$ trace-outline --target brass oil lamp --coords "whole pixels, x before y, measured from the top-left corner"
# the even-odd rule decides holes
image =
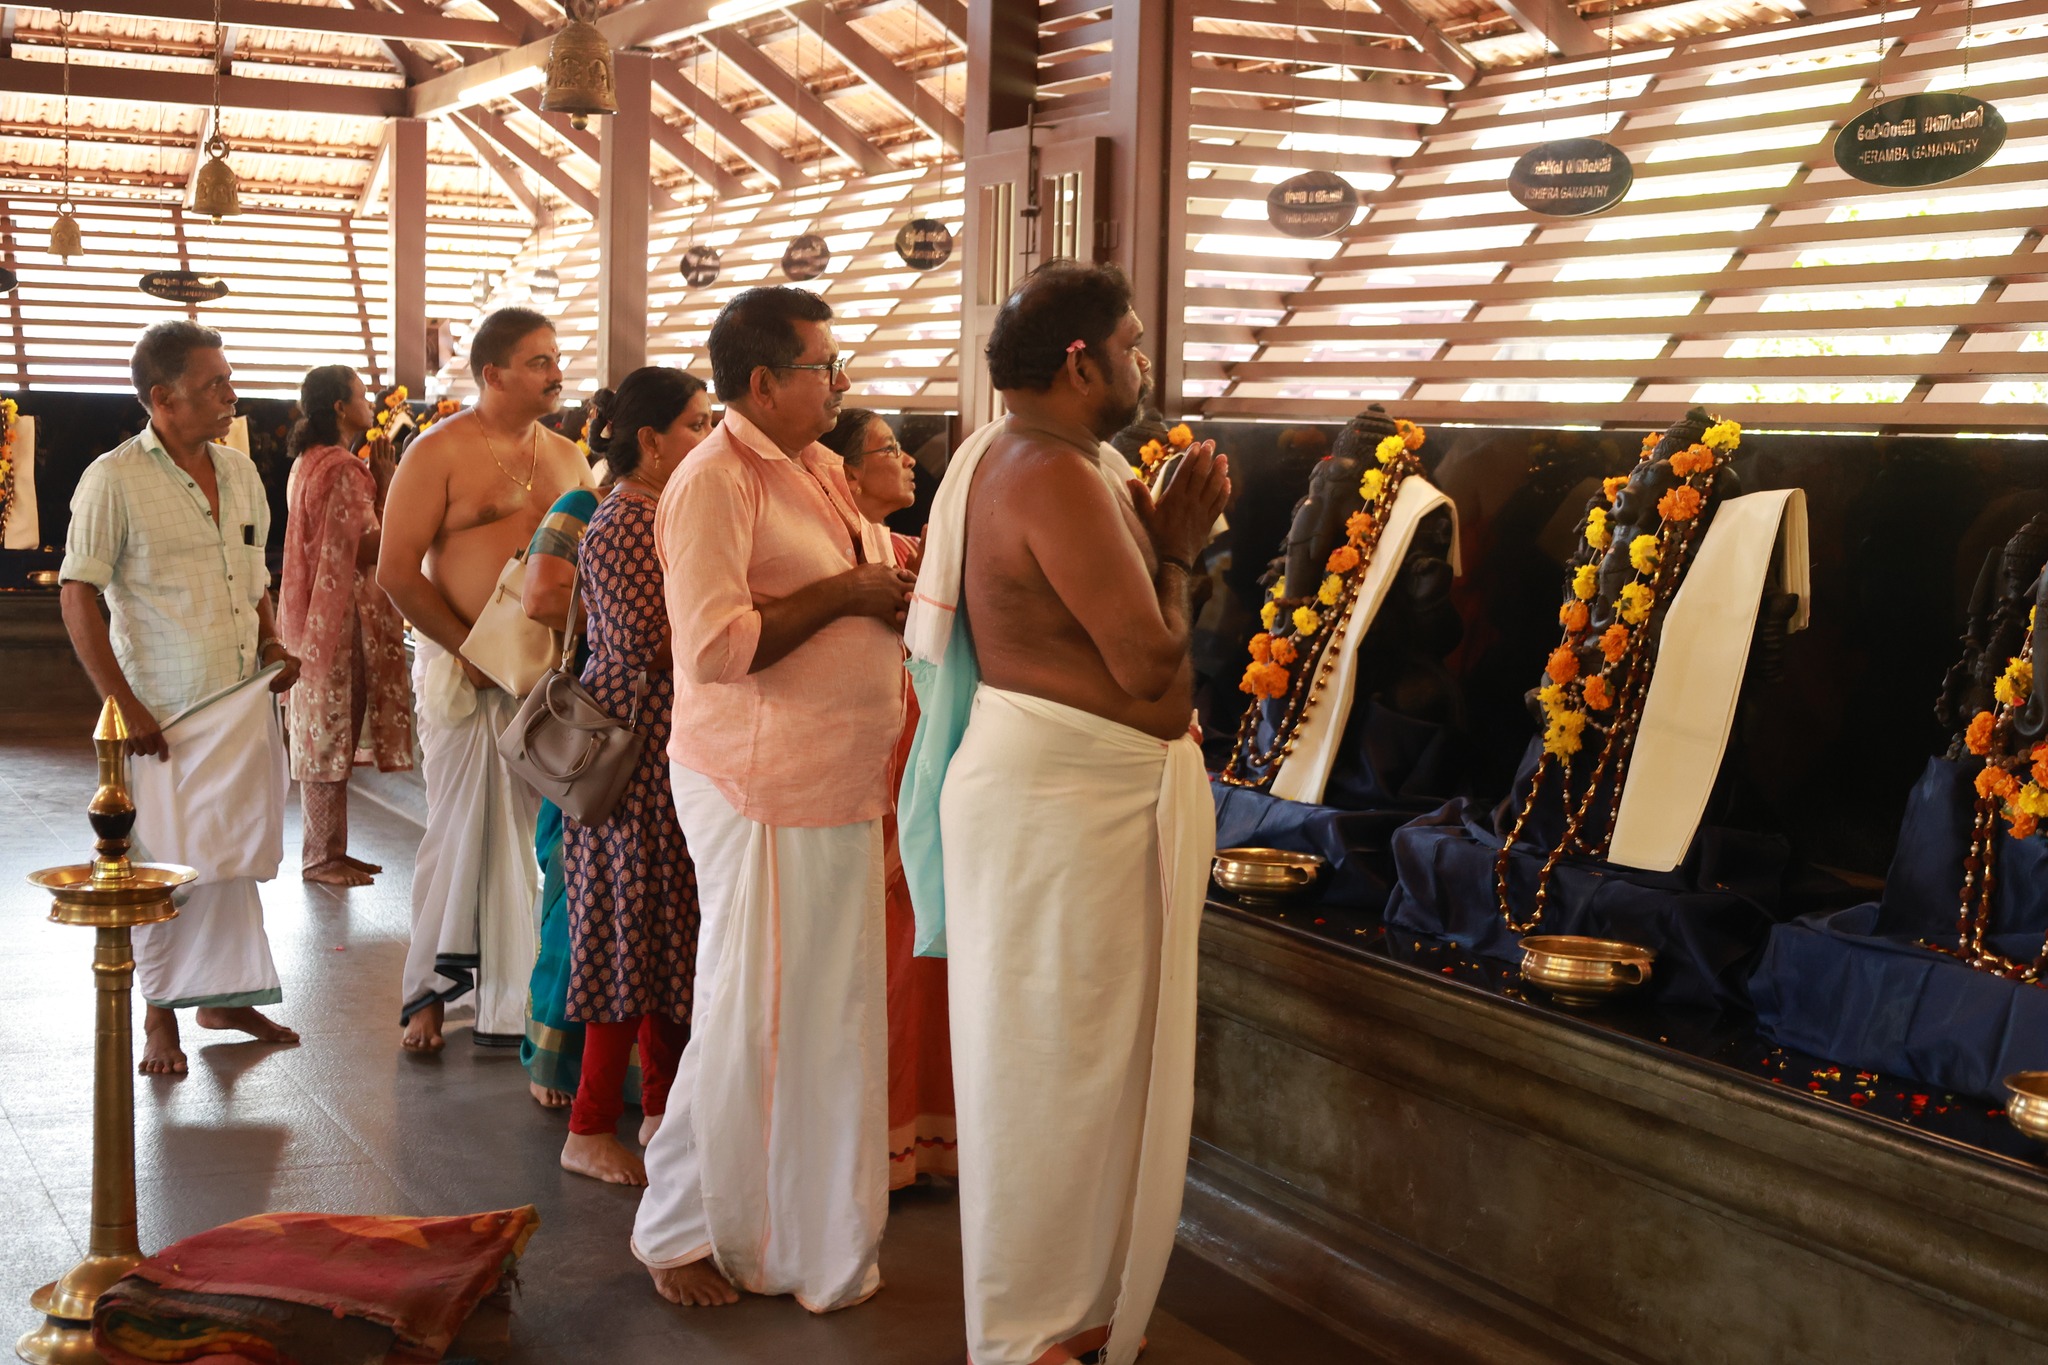
[[[30,1296],[33,1309],[45,1315],[45,1323],[17,1341],[17,1355],[32,1365],[82,1365],[103,1360],[91,1342],[91,1319],[96,1299],[143,1259],[138,1239],[134,1136],[134,1070],[130,992],[134,966],[130,929],[175,918],[173,893],[197,877],[193,869],[175,865],[132,862],[127,855],[136,812],[126,786],[124,753],[128,730],[116,702],[106,700],[93,736],[100,782],[87,810],[98,841],[92,862],[42,869],[28,879],[52,895],[51,922],[95,929],[94,973],[96,992],[91,1229],[88,1255],[74,1267]]]

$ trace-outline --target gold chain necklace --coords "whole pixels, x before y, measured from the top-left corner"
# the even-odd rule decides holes
[[[530,439],[530,464],[528,477],[524,481],[511,473],[497,456],[486,425],[479,414],[476,421],[486,441],[487,450],[496,465],[508,479],[520,485],[524,491],[531,492],[537,472],[537,442],[538,428],[536,423]]]

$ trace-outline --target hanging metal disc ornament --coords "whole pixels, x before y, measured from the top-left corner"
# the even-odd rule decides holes
[[[906,264],[921,271],[929,271],[942,265],[952,256],[954,236],[944,223],[932,218],[916,218],[904,224],[895,237],[895,250]]]
[[[681,258],[681,274],[686,284],[693,288],[703,288],[713,283],[718,279],[721,269],[722,255],[720,251],[708,246],[696,245],[686,249]]]
[[[1355,188],[1340,176],[1326,171],[1309,171],[1294,176],[1273,187],[1268,196],[1268,221],[1277,231],[1292,237],[1308,239],[1328,237],[1349,227],[1355,218],[1360,199]]]
[[[804,233],[791,240],[782,259],[782,269],[788,279],[798,282],[811,280],[823,274],[831,259],[831,249],[823,237],[814,233]]]
[[[1853,178],[1881,187],[1921,187],[1955,179],[1981,166],[2002,148],[2007,134],[2006,120],[1993,104],[1961,92],[1930,92],[1899,97],[1871,107],[1846,124],[1835,140],[1833,150],[1837,166]]]
[[[1520,156],[1508,175],[1507,188],[1522,207],[1547,216],[1574,217],[1597,214],[1621,202],[1633,184],[1633,164],[1623,151],[1600,139],[1580,138],[1544,142]]]
[[[529,292],[533,300],[540,303],[551,303],[558,297],[560,289],[560,275],[551,267],[542,267],[534,272],[530,283]]]
[[[11,292],[18,286],[18,277],[14,270],[4,267],[0,267],[0,294]]]

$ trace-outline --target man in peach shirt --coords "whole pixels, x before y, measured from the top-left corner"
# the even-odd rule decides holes
[[[677,813],[696,867],[702,909],[692,1030],[661,1126],[646,1150],[647,1181],[631,1244],[666,1299],[699,1306],[734,1302],[739,1290],[793,1296],[815,1313],[852,1305],[879,1289],[878,1248],[886,1216],[886,1021],[882,815],[890,802],[889,765],[905,708],[900,632],[912,579],[872,549],[880,540],[855,508],[839,459],[816,441],[833,427],[847,384],[824,300],[802,289],[764,286],[737,295],[715,319],[707,345],[725,420],[691,455],[663,492],[656,520],[677,676],[670,766]]]

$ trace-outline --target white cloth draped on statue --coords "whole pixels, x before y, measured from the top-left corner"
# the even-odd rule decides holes
[[[535,912],[539,883],[533,843],[540,797],[508,769],[495,746],[499,734],[517,713],[518,701],[500,689],[475,690],[463,673],[458,659],[427,638],[416,639],[414,678],[428,815],[413,877],[412,936],[404,970],[402,1019],[435,1001],[457,1002],[474,990],[476,1042],[514,1047],[523,1037],[529,978],[539,943]]]
[[[1110,1365],[1127,1365],[1136,1355],[1172,1250],[1186,1168],[1192,1108],[1198,932],[1214,843],[1213,806],[1199,750],[1190,737],[1169,743],[1059,703],[982,686],[941,798],[968,1338],[972,1365],[1028,1365],[1054,1344],[1108,1323]]]
[[[1718,509],[1662,624],[1654,678],[1645,701],[1617,815],[1608,858],[1619,866],[1669,871],[1684,860],[1704,813],[1726,749],[1764,590],[1793,593],[1800,601],[1788,629],[1805,629],[1811,592],[1806,504],[1803,490],[1781,488],[1726,500]]]
[[[210,696],[162,724],[168,758],[142,757],[129,760],[129,783],[137,814],[130,854],[137,859],[190,865],[200,876],[177,896],[177,918],[136,928],[133,935],[137,982],[147,1003],[167,1008],[272,1004],[281,999],[281,987],[268,942],[257,883],[275,877],[282,858],[284,809],[288,788],[287,759],[276,697],[270,690],[276,666]]]
[[[41,544],[35,465],[36,420],[33,416],[18,415],[14,422],[11,458],[13,469],[13,491],[0,524],[0,547],[9,550],[36,550]]]
[[[1270,788],[1272,796],[1310,804],[1320,804],[1354,703],[1358,672],[1358,650],[1391,588],[1422,519],[1438,507],[1448,508],[1453,521],[1450,561],[1454,574],[1461,571],[1455,503],[1419,475],[1403,479],[1341,637],[1329,647],[1337,652],[1326,695],[1319,706],[1311,707],[1297,730],[1291,752],[1282,759]]]
[[[881,821],[829,827],[772,827],[741,817],[707,777],[672,764],[676,811],[696,869],[702,911],[691,1034],[670,1093],[666,1118],[645,1153],[648,1182],[636,1219],[631,1248],[644,1263],[661,1269],[712,1257],[736,1287],[760,1294],[790,1294],[813,1313],[851,1306],[879,1289],[878,1250],[887,1213],[887,1035]]]

